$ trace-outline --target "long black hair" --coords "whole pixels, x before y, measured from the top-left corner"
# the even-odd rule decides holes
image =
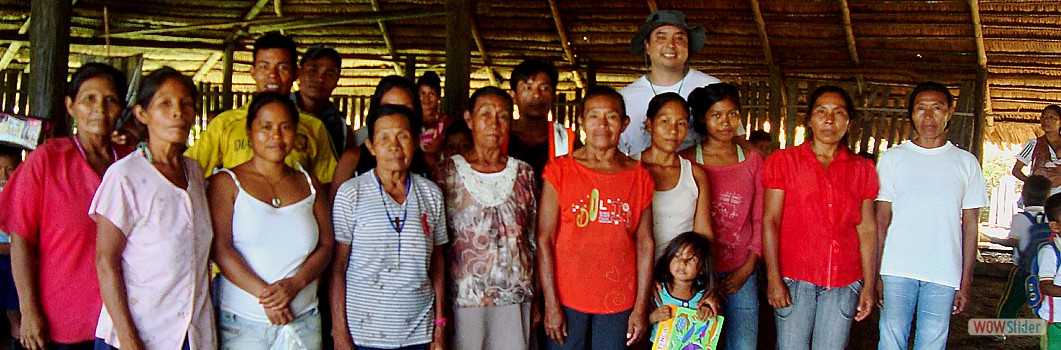
[[[687,246],[693,255],[697,257],[699,264],[699,275],[696,281],[696,287],[703,290],[705,296],[713,292],[716,287],[716,280],[712,255],[712,246],[710,241],[705,237],[698,233],[689,231],[678,235],[668,243],[662,255],[656,262],[654,273],[657,281],[664,284],[673,282],[674,278],[670,270],[670,262]]]

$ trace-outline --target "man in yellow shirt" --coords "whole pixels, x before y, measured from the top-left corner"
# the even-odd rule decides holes
[[[232,168],[251,159],[254,153],[249,145],[246,122],[249,104],[236,109],[223,112],[211,120],[201,137],[185,154],[199,162],[207,177],[218,168]],[[289,95],[296,76],[297,51],[293,40],[281,34],[270,33],[262,36],[255,41],[253,52],[254,62],[250,72],[256,83],[257,92],[269,91]],[[331,139],[323,123],[313,115],[300,111],[295,147],[286,159],[286,163],[294,167],[300,165],[318,178],[321,183],[330,184],[336,163]]]

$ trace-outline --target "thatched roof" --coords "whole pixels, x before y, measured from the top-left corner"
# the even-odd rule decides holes
[[[1033,121],[1043,106],[1061,100],[1061,2],[1053,0],[1027,1],[994,0],[966,1],[877,0],[799,1],[778,0],[714,1],[613,0],[609,1],[543,0],[537,1],[480,0],[475,3],[473,48],[473,88],[493,83],[504,84],[512,67],[526,56],[550,60],[562,68],[560,90],[572,90],[595,70],[598,83],[621,87],[645,72],[642,58],[628,53],[629,38],[653,7],[682,9],[691,24],[704,26],[708,31],[707,47],[690,61],[692,66],[728,81],[766,80],[771,64],[778,67],[783,77],[906,85],[932,79],[952,85],[975,79],[978,68],[986,68],[989,85],[989,116],[998,121]],[[356,2],[337,0],[137,0],[133,1],[75,0],[72,28],[72,54],[108,54],[117,56],[144,53],[146,71],[165,64],[194,75],[200,81],[217,84],[222,81],[220,54],[227,38],[234,35],[240,42],[235,58],[235,90],[250,90],[249,45],[260,32],[282,29],[304,48],[313,44],[334,45],[345,57],[338,94],[366,94],[380,77],[401,71],[408,55],[415,56],[417,73],[428,69],[443,72],[445,56],[445,0],[369,0]],[[16,43],[7,60],[0,60],[0,66],[25,67],[29,60],[28,37],[23,30],[29,14],[29,0],[13,0],[0,5],[0,52]],[[109,51],[104,48],[104,9],[111,34]]]

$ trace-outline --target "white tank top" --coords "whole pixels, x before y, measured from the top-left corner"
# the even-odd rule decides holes
[[[681,167],[679,180],[673,189],[662,191],[655,191],[653,198],[653,229],[656,247],[655,251],[657,259],[661,255],[668,242],[679,234],[693,230],[698,194],[698,188],[693,177],[690,160],[679,158]]]
[[[310,195],[296,203],[278,208],[254,198],[244,190],[233,172],[227,169],[220,169],[232,177],[239,190],[233,208],[232,230],[234,246],[249,267],[268,284],[295,275],[318,243],[319,234],[317,222],[313,210],[316,192],[308,173],[299,166],[310,187]],[[223,310],[256,322],[270,323],[257,297],[243,290],[222,276],[220,284],[220,306]],[[317,281],[313,281],[300,291],[290,303],[291,310],[298,315],[317,307]]]

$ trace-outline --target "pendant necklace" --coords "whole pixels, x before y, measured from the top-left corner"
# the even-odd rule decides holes
[[[273,183],[269,182],[267,177],[256,169],[255,171],[259,177],[266,180],[268,184],[272,194],[270,204],[275,208],[280,208],[282,203],[281,199],[277,195],[277,193],[275,189],[275,185]],[[281,174],[282,177],[287,174],[286,168]]]
[[[86,153],[77,136],[71,136],[75,144],[83,158],[88,162],[88,159]],[[112,157],[112,162],[116,162],[118,159],[118,157],[115,149],[112,143],[111,148]]]
[[[381,180],[377,174],[376,176],[377,184],[388,220],[393,230],[397,233],[398,237],[397,252],[398,253],[397,260],[398,267],[400,268],[401,248],[401,234],[404,228],[406,222],[408,211],[409,192],[411,187],[411,176],[407,176],[405,190],[405,205],[402,206],[402,215],[400,218],[395,214],[392,219],[392,215],[389,211],[389,206],[386,200],[388,196],[384,192]]]

